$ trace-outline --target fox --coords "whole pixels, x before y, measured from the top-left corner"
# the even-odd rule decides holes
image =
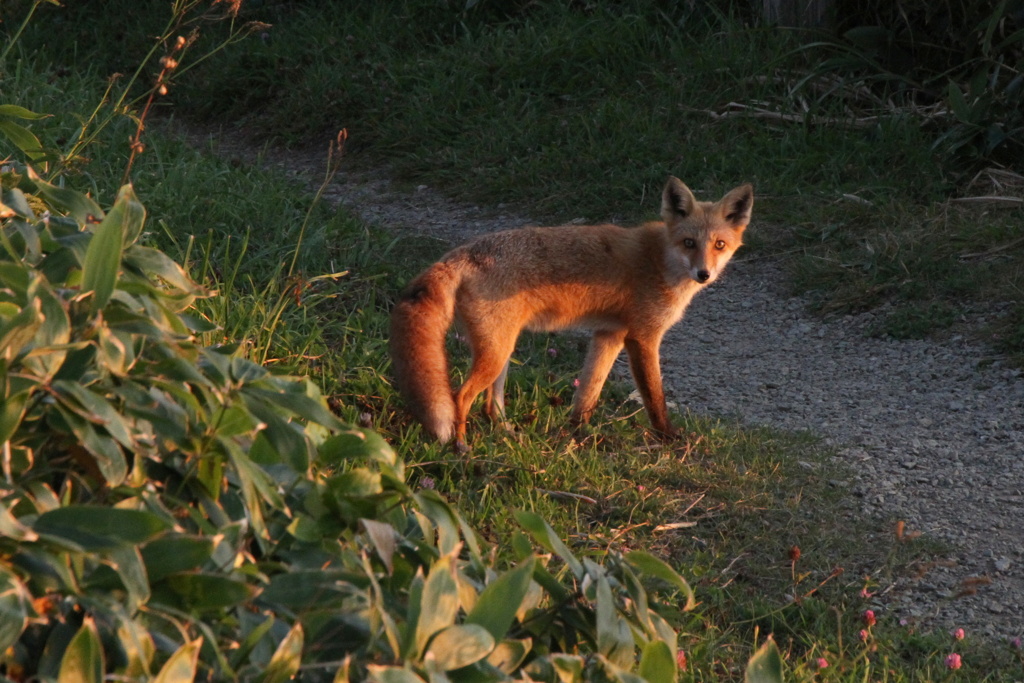
[[[581,329],[592,333],[570,411],[570,423],[579,426],[590,420],[615,359],[625,347],[634,379],[653,430],[666,440],[676,437],[664,396],[659,354],[663,335],[680,320],[695,294],[716,280],[739,247],[751,216],[754,194],[750,183],[732,189],[716,202],[698,201],[683,182],[671,175],[662,191],[660,220],[629,228],[611,224],[526,227],[482,235],[448,252],[414,279],[401,292],[391,314],[389,344],[394,382],[409,411],[432,437],[445,444],[454,437],[456,449],[466,450],[467,417],[476,398],[484,391],[483,414],[493,422],[505,422],[505,385],[512,353],[521,332]],[[444,340],[453,322],[469,343],[472,364],[463,384],[452,391]]]

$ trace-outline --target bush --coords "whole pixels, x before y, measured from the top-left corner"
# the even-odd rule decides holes
[[[832,56],[823,62],[820,70],[835,70],[878,89],[884,98],[901,105],[914,114],[929,112],[942,122],[934,149],[970,170],[987,163],[1000,163],[1019,169],[1024,147],[1024,22],[1024,4],[1021,0],[949,2],[932,2],[928,0],[902,0],[898,2],[875,0],[868,2],[837,2],[837,29],[842,39],[831,45]]]

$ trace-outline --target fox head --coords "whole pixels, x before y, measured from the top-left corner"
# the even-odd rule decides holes
[[[733,254],[742,245],[742,235],[750,220],[753,202],[753,189],[749,183],[733,189],[717,202],[698,202],[687,186],[675,177],[670,177],[663,192],[661,214],[673,247],[666,254],[668,271],[677,280],[688,278],[701,285],[708,284],[715,280]]]

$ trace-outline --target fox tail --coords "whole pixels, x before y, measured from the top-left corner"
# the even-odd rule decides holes
[[[413,416],[421,422],[429,433],[443,443],[449,441],[454,434],[456,408],[451,387],[445,347],[446,334],[453,321],[455,313],[455,293],[461,282],[461,274],[449,264],[442,262],[434,265],[410,283],[402,293],[391,314],[390,337],[390,350],[393,372],[397,387]]]

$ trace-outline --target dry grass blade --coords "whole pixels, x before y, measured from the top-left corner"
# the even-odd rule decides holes
[[[1010,242],[985,251],[959,255],[960,260],[966,259],[981,258],[989,256],[1009,250],[1021,244],[1024,244],[1024,237],[1021,237]]]
[[[991,195],[985,196],[977,196],[954,198],[949,201],[955,203],[981,205],[988,208],[1003,208],[1012,209],[1024,206],[1024,198],[1018,197]]]

